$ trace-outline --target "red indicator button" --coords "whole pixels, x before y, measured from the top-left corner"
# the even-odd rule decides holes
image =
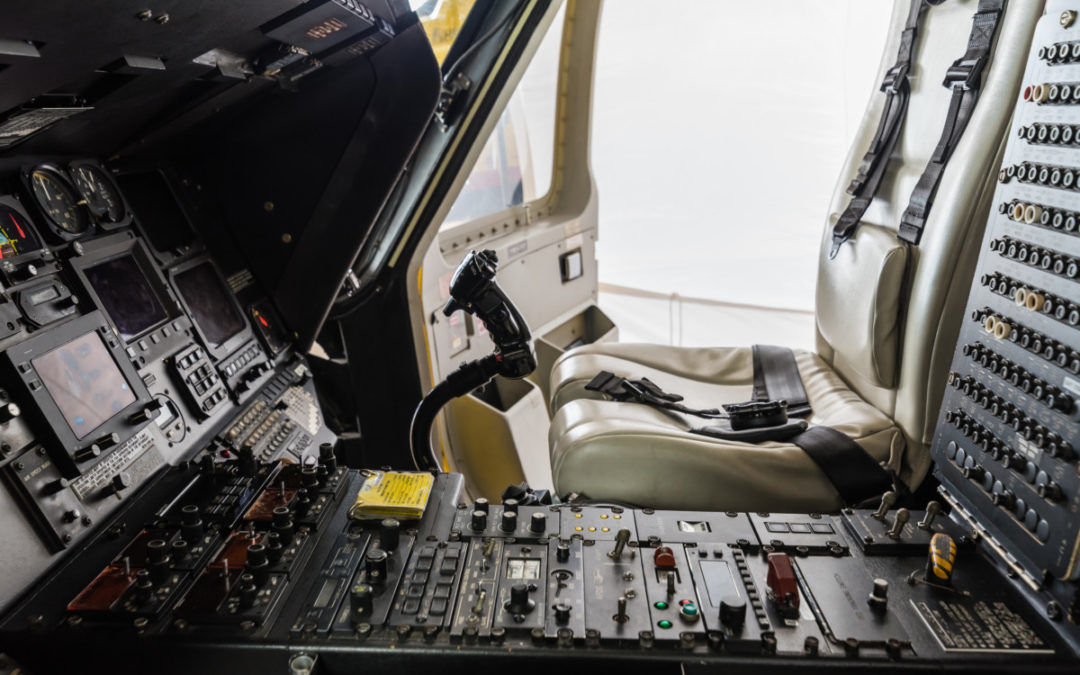
[[[657,568],[670,569],[676,567],[676,562],[671,548],[666,546],[660,546],[655,550],[654,557],[654,563]]]

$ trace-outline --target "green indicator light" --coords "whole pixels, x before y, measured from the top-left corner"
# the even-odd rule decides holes
[[[663,610],[667,609],[669,606],[667,602],[661,601],[657,601],[654,606],[658,609]]]
[[[663,629],[670,629],[672,626],[672,622],[666,619],[658,621],[658,626]]]

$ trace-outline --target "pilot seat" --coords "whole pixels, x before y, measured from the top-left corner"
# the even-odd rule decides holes
[[[811,428],[825,425],[847,437],[890,472],[896,491],[916,490],[931,469],[929,448],[986,220],[1035,22],[1042,12],[1042,2],[1010,1],[1000,15],[986,58],[978,65],[971,62],[972,25],[984,20],[992,2],[970,0],[923,4],[908,73],[910,93],[906,117],[877,188],[853,236],[834,251],[834,228],[853,198],[846,192],[859,170],[891,97],[875,89],[837,183],[820,247],[815,310],[816,350],[793,352],[812,413],[806,418]],[[694,431],[710,424],[709,420],[632,401],[619,401],[586,387],[601,371],[634,381],[645,377],[666,392],[678,393],[689,408],[712,408],[752,400],[755,371],[751,347],[688,348],[645,344],[592,344],[569,351],[554,364],[551,374],[550,452],[555,492],[666,509],[795,512],[833,511],[850,501],[803,448],[784,440],[752,442],[711,437]],[[956,120],[949,108],[956,91],[981,75],[981,90],[961,135],[953,140],[917,246],[898,238],[898,229],[916,185],[936,156],[945,125]],[[910,42],[911,0],[896,0],[877,82],[884,82]],[[956,71],[970,79],[957,84]]]

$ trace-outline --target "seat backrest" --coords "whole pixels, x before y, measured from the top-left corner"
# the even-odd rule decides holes
[[[845,193],[876,130],[886,95],[874,91],[834,192],[819,256],[816,320],[818,353],[866,400],[893,417],[908,438],[908,460],[918,482],[930,465],[926,446],[932,436],[987,217],[1008,128],[1036,21],[1043,13],[1043,0],[1009,0],[1001,19],[975,112],[944,173],[919,247],[908,247],[894,235],[910,196],[941,135],[952,93],[941,84],[948,67],[964,53],[978,0],[950,0],[927,10],[921,21],[911,74],[911,96],[906,120],[893,160],[857,233],[831,261],[832,227],[851,198]],[[877,82],[895,62],[902,29],[910,7],[910,0],[896,0]]]

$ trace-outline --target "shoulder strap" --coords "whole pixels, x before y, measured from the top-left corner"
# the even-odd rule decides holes
[[[815,426],[787,440],[806,452],[822,471],[837,490],[846,505],[852,505],[890,490],[893,486],[890,474],[861,447],[846,435],[830,427],[824,426]]]
[[[753,396],[754,401],[787,401],[787,416],[792,417],[808,417],[812,412],[793,352],[788,348],[769,345],[753,345],[752,352],[754,377]]]
[[[927,166],[914,189],[899,226],[898,238],[915,246],[919,244],[933,200],[945,167],[953,151],[960,140],[974,110],[981,88],[982,72],[988,59],[1005,0],[980,0],[975,14],[966,53],[948,69],[943,85],[953,91],[942,135]]]
[[[910,96],[909,75],[912,57],[916,44],[918,23],[929,3],[925,0],[913,0],[902,35],[896,63],[886,74],[880,89],[886,94],[886,101],[876,133],[861,163],[856,176],[846,191],[853,197],[833,228],[833,241],[829,259],[834,258],[842,245],[853,236],[865,212],[874,198],[899,137],[906,113]]]

